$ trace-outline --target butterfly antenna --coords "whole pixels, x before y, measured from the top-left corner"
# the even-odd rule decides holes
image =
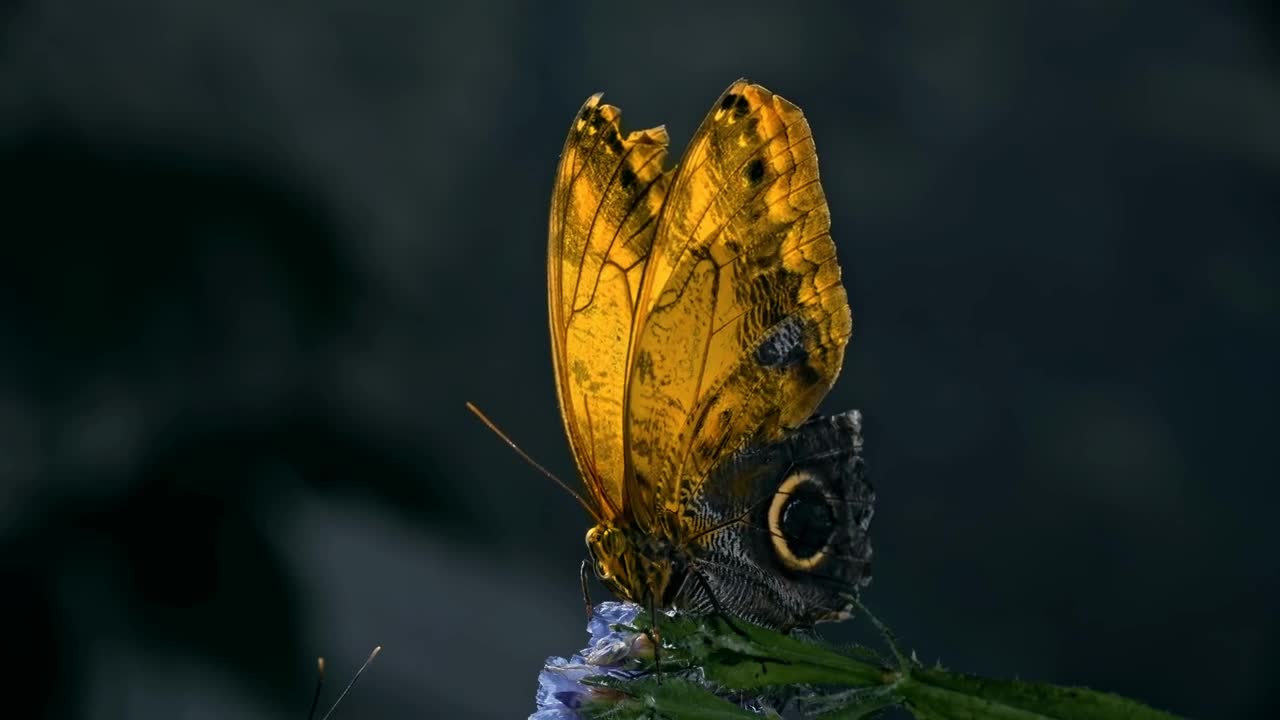
[[[320,696],[324,684],[325,668],[325,659],[321,656],[317,658],[317,668],[318,674],[312,702],[310,710],[308,714],[308,720],[313,720],[317,709]]]
[[[378,655],[382,651],[382,646],[376,646],[343,691],[322,718],[321,720],[328,720],[336,708],[347,695],[363,672]]]
[[[578,493],[527,454],[520,448],[481,411],[472,403],[468,401],[465,406],[490,430],[500,438],[524,460],[558,485],[578,501],[597,523],[601,522],[601,518],[595,509]]]

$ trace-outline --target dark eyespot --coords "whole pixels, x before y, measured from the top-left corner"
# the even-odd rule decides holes
[[[764,177],[765,171],[762,159],[757,158],[746,166],[746,175],[749,181],[753,185],[758,184]]]
[[[794,489],[783,507],[780,525],[780,529],[792,554],[802,560],[812,557],[822,551],[830,539],[835,526],[836,518],[824,495],[815,483],[809,482],[800,485]]]

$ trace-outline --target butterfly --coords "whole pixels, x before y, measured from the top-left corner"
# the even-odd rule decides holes
[[[852,326],[809,125],[797,106],[759,85],[739,79],[712,106],[675,168],[666,168],[669,138],[663,126],[623,134],[620,110],[593,95],[574,118],[560,158],[550,209],[548,267],[549,319],[560,411],[595,524],[585,537],[597,577],[616,595],[649,607],[673,607],[696,613],[722,611],[756,624],[786,629],[849,617],[858,590],[870,581],[869,525],[874,497],[862,460],[861,416],[857,410],[825,417],[812,414],[838,376]]]

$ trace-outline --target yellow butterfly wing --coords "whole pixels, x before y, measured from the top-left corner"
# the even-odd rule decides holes
[[[626,462],[623,413],[626,371],[637,296],[670,175],[663,170],[669,138],[662,127],[638,131],[622,137],[619,108],[601,103],[599,93],[587,100],[575,119],[562,152],[551,203],[548,258],[548,300],[554,364],[561,413],[579,471],[593,499],[600,519],[616,518],[624,511],[623,487]]]
[[[816,152],[807,121],[797,106],[759,86],[740,80],[727,89],[692,138],[669,189],[638,297],[628,383],[626,439],[633,465],[627,478],[628,510],[642,526],[653,528],[656,517],[678,518],[716,463],[749,441],[768,442],[807,419],[838,376],[852,322],[829,229],[831,216],[819,181]]]

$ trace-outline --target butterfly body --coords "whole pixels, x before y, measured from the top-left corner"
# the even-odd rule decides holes
[[[854,592],[869,579],[870,546],[866,534],[873,497],[861,466],[861,415],[811,416],[837,376],[851,325],[808,124],[797,107],[759,86],[738,80],[716,102],[675,169],[666,169],[667,135],[661,127],[622,135],[619,111],[593,95],[578,114],[567,138],[552,200],[548,269],[551,336],[562,415],[597,523],[586,536],[598,577],[616,594],[642,604],[702,611],[718,609],[777,628],[845,617]]]

